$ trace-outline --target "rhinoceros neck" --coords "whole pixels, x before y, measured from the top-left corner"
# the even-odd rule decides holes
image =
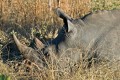
[[[66,41],[69,47],[81,47],[85,49],[90,45],[94,45],[90,47],[92,47],[98,45],[106,36],[111,31],[116,27],[118,27],[120,19],[120,16],[117,15],[120,15],[120,10],[115,10],[117,11],[102,11],[97,13],[93,13],[89,14],[83,18],[75,20],[75,24],[78,26],[76,26],[77,30],[77,36],[76,34],[72,40],[71,38],[69,39],[68,37],[67,41]]]
[[[87,15],[81,18],[81,21],[82,19],[85,23],[89,21],[89,22],[94,23],[95,21],[96,24],[100,23],[104,23],[109,24],[105,22],[113,22],[117,19],[118,21],[120,18],[119,14],[120,16],[120,10],[111,10],[109,11],[105,10],[103,11],[99,11],[91,13],[90,13]]]

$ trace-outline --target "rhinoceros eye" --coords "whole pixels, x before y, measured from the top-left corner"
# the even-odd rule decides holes
[[[49,52],[47,48],[43,48],[42,50],[41,48],[41,52],[47,57],[49,56]]]
[[[63,26],[60,30],[58,34],[65,34],[68,30],[66,26],[67,25],[63,25]]]

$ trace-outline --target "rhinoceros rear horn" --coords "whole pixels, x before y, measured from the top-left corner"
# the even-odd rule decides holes
[[[55,12],[57,15],[58,16],[63,19],[64,23],[67,24],[67,20],[70,20],[71,22],[72,18],[70,16],[63,12],[60,8],[57,8],[56,7]]]
[[[35,40],[35,44],[38,49],[42,49],[44,46],[44,45],[39,39],[35,37],[34,40]]]

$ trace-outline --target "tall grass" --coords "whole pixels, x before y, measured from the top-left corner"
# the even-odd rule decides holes
[[[16,23],[22,24],[33,23],[33,26],[37,24],[38,23],[44,23],[45,21],[49,22],[47,21],[52,21],[51,18],[54,15],[52,9],[59,7],[60,7],[67,13],[73,17],[79,17],[84,14],[88,12],[93,9],[97,10],[100,9],[110,9],[119,8],[120,6],[120,1],[118,0],[73,0],[75,1],[71,0],[65,0],[67,1],[63,0],[0,0],[0,16],[1,20],[10,20]]]
[[[68,14],[72,17],[74,18],[78,18],[92,11],[99,10],[107,9],[111,9],[120,8],[120,1],[118,0],[73,0],[75,1],[71,0],[0,0],[0,27],[6,31],[6,29],[8,33],[11,32],[11,26],[15,28],[22,27],[24,28],[20,33],[22,32],[23,34],[22,35],[26,36],[28,38],[30,37],[31,29],[29,28],[33,28],[38,31],[42,31],[41,33],[45,34],[46,30],[46,28],[50,27],[54,27],[55,28],[60,26],[61,21],[59,21],[60,19],[56,17],[53,10],[58,7],[59,7],[65,11]],[[17,30],[20,31],[20,30],[21,29]],[[27,36],[28,35],[30,36]]]
[[[59,27],[61,22],[59,18],[58,19],[52,10],[58,7],[59,7],[65,11],[68,14],[72,17],[74,18],[78,18],[92,11],[98,10],[109,9],[113,9],[120,8],[120,1],[118,0],[73,0],[75,1],[71,0],[0,0],[0,27],[6,32],[11,32],[11,26],[15,28],[22,27],[25,29],[22,29],[20,33],[22,32],[23,33],[22,35],[26,36],[28,38],[30,37],[31,29],[30,29],[31,27],[38,31],[42,31],[41,33],[45,34],[46,30],[46,28],[51,27],[55,27],[53,28]],[[20,31],[20,29],[17,30]],[[27,36],[28,35],[30,36]]]

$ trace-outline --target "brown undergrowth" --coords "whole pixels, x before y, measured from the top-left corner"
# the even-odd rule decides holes
[[[53,10],[58,7],[59,7],[64,10],[67,14],[74,18],[78,18],[92,11],[101,10],[119,9],[120,7],[120,0],[0,0],[0,43],[1,41],[0,45],[0,54],[4,45],[5,47],[4,43],[9,42],[10,39],[11,41],[10,33],[13,29],[14,30],[20,35],[21,42],[22,40],[24,44],[28,45],[30,40],[31,40],[35,33],[39,32],[42,36],[46,36],[46,38],[49,38],[48,34],[50,34],[50,39],[52,34],[56,34],[55,30],[62,26],[61,25],[62,21],[54,14]],[[0,74],[4,74],[5,75],[10,76],[10,80],[120,80],[120,62],[116,63],[117,62],[111,64],[104,62],[99,63],[99,65],[92,65],[91,68],[83,68],[84,63],[81,61],[79,64],[75,65],[76,73],[67,76],[67,73],[64,71],[62,71],[66,76],[61,77],[62,74],[60,74],[56,73],[60,71],[56,69],[57,64],[49,63],[49,69],[39,69],[35,63],[31,63],[30,61],[7,61],[5,64],[1,58],[0,59]]]

